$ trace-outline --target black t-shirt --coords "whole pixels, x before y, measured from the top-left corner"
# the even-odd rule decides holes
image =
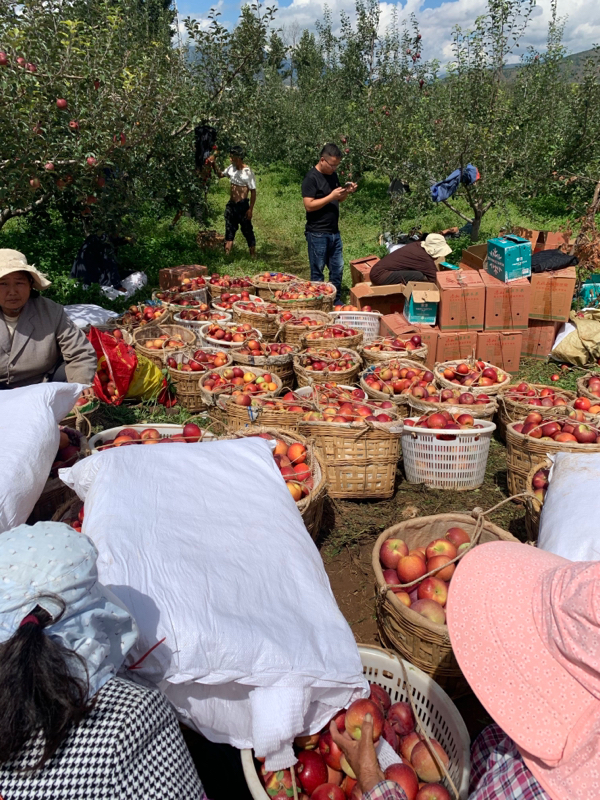
[[[306,212],[306,231],[316,233],[338,233],[339,201],[333,200],[317,211]],[[320,199],[326,197],[336,188],[341,185],[337,173],[325,175],[314,167],[306,175],[302,183],[302,196],[311,198]]]

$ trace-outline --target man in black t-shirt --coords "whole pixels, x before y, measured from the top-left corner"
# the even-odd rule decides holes
[[[341,303],[341,287],[343,272],[343,255],[342,242],[338,227],[339,211],[339,203],[347,199],[348,195],[354,193],[358,186],[354,183],[348,182],[342,187],[336,172],[342,157],[340,149],[334,144],[326,144],[321,151],[319,162],[305,176],[302,185],[302,193],[306,214],[306,222],[305,235],[307,240],[311,277],[312,281],[324,281],[324,269],[326,265],[329,270],[329,281],[336,286],[335,304]]]

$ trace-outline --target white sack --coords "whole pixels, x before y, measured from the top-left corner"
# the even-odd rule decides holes
[[[576,330],[575,326],[571,322],[566,322],[561,325],[558,331],[554,342],[552,347],[553,351],[562,341],[568,334]]]
[[[147,275],[143,272],[137,272],[131,274],[122,281],[121,284],[126,290],[126,292],[121,292],[111,286],[102,286],[101,289],[104,294],[111,300],[122,299],[127,299],[140,289],[147,285],[148,280]]]
[[[91,325],[96,326],[101,325],[105,325],[109,319],[119,317],[117,312],[111,311],[94,304],[73,304],[64,306],[65,314],[80,328],[85,328]]]
[[[600,454],[557,453],[553,458],[554,462],[550,472],[549,485],[541,512],[538,546],[542,549],[574,561],[591,561],[600,560],[600,530],[598,522],[600,518]]]
[[[281,769],[295,762],[291,742],[297,734],[317,731],[341,708],[368,692],[355,640],[333,597],[323,563],[274,461],[268,442],[257,437],[243,440],[121,448],[96,454],[59,473],[85,502],[84,531],[99,547],[99,578],[129,607],[140,629],[140,640],[132,655],[133,663],[164,637],[166,641],[145,658],[136,674],[164,689],[182,719],[212,740],[243,748],[253,747],[259,756],[267,756],[267,769]]]
[[[59,439],[58,423],[71,411],[84,386],[80,384],[54,383],[44,383],[31,386],[0,391],[0,534],[26,522],[43,490],[58,449]]]

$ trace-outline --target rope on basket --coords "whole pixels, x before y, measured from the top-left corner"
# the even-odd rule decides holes
[[[438,754],[432,746],[430,738],[421,722],[419,715],[414,703],[412,693],[412,687],[409,681],[403,658],[398,658],[402,668],[403,676],[409,700],[419,731],[424,739],[429,751],[440,771],[447,780],[455,796],[456,800],[460,800],[460,795],[447,769],[440,758]]]
[[[92,426],[90,421],[88,417],[79,410],[77,406],[74,409],[76,421],[76,426],[79,430],[79,424],[84,420],[87,426],[87,431],[86,438],[89,439],[91,435],[92,431]]]
[[[293,764],[290,768],[292,784],[293,796],[294,800],[298,800],[298,793],[295,774],[295,768]]]

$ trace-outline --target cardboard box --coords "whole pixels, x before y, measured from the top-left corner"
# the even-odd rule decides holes
[[[461,269],[468,269],[481,270],[485,268],[485,264],[487,260],[487,244],[482,244],[480,245],[474,245],[462,251],[460,266]]]
[[[570,239],[568,233],[558,232],[552,232],[544,231],[541,232],[536,251],[543,250],[559,249],[566,253],[571,253],[573,244],[575,243],[575,239]]]
[[[440,300],[438,320],[438,324],[441,331],[479,330],[483,328],[485,302],[485,286],[479,272],[471,270],[459,270],[452,272],[442,272],[437,274],[436,282],[440,292]]]
[[[371,268],[381,259],[375,255],[371,255],[363,258],[350,261],[350,269],[352,284],[352,286],[362,282],[370,280],[370,274]]]
[[[403,314],[395,313],[382,317],[380,325],[380,335],[385,336],[404,336],[408,334],[417,333],[421,336],[422,341],[428,348],[428,354],[425,363],[431,369],[437,360],[437,344],[440,331],[438,327],[410,324]]]
[[[410,281],[403,288],[403,293],[406,299],[404,311],[404,315],[410,324],[435,325],[437,318],[438,307],[440,300],[440,292],[436,285],[429,282]]]
[[[543,236],[544,232],[537,230],[531,230],[519,227],[515,227],[511,232],[501,231],[500,236],[502,236],[514,234],[529,240],[531,244],[531,249],[532,253],[537,252],[543,248]]]
[[[509,373],[518,373],[523,342],[523,331],[485,331],[478,334],[477,341],[477,358],[492,364]]]
[[[533,274],[531,278],[531,295],[529,315],[530,319],[566,322],[569,318],[576,282],[576,267],[568,267],[559,271]]]
[[[404,309],[405,299],[403,292],[404,284],[398,284],[382,286],[372,286],[370,282],[361,282],[352,287],[350,291],[350,304],[354,305],[360,309],[368,304],[374,311],[378,311],[382,314],[391,314],[397,312],[401,313]]]
[[[531,275],[531,257],[532,251],[531,242],[523,237],[512,235],[487,240],[488,256],[486,267],[486,271],[503,282],[507,282]]]
[[[480,272],[479,274],[485,286],[485,311],[483,329],[488,330],[507,330],[516,329],[521,330],[528,326],[531,290],[531,286],[527,278],[522,278],[507,284],[490,275],[486,272]]]
[[[190,278],[199,277],[207,273],[207,267],[202,265],[183,265],[175,267],[162,269],[159,272],[159,285],[161,289],[177,288],[181,283],[182,279],[188,277]]]
[[[474,331],[457,331],[455,332],[440,332],[437,343],[437,348],[436,361],[442,362],[459,359],[466,359],[472,356],[476,350],[477,342],[478,332]]]
[[[522,356],[536,359],[543,360],[551,353],[556,336],[561,326],[560,322],[548,321],[530,320],[528,329],[523,332]]]

